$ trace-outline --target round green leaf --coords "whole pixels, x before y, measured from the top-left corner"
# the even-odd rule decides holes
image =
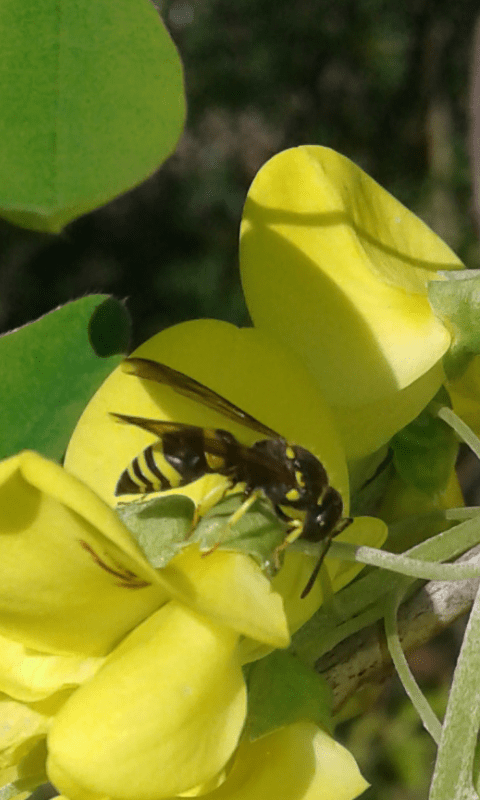
[[[92,314],[96,314],[96,335],[115,317],[109,310],[115,301],[102,295],[93,295],[68,304],[53,311],[36,321],[0,337],[0,376],[1,382],[0,405],[0,459],[9,456],[23,449],[33,449],[48,457],[61,459],[74,427],[87,402],[109,373],[119,364],[122,355],[99,358],[89,338],[89,325]],[[109,332],[110,350],[118,352],[120,344],[126,340],[124,308],[115,315],[123,321],[118,330],[118,346],[114,348],[115,333],[112,326]],[[107,310],[103,314],[102,307],[105,301]]]
[[[140,182],[158,167],[172,151],[183,126],[184,114],[183,79],[178,54],[153,4],[148,0],[38,0],[6,0],[0,4],[0,33],[2,44],[0,60],[0,207],[2,215],[15,223],[41,230],[58,231],[69,221],[102,204]]]
[[[275,651],[268,656],[253,664],[248,671],[247,683],[248,687],[248,715],[246,728],[250,739],[254,740],[286,725],[307,719],[331,732],[332,691],[324,678],[288,652]]]

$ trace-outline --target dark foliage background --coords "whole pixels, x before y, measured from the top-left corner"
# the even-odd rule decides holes
[[[401,4],[393,0],[296,0],[165,0],[159,7],[184,59],[189,110],[188,126],[175,154],[161,170],[142,185],[103,208],[74,222],[58,237],[25,231],[0,222],[0,331],[16,327],[70,299],[92,291],[110,292],[127,300],[134,319],[134,344],[175,321],[209,315],[242,324],[248,321],[238,278],[237,239],[241,210],[250,181],[263,162],[280,149],[304,143],[327,144],[353,159],[425,219],[473,266],[478,266],[477,244],[471,217],[471,194],[467,146],[469,67],[473,27],[478,7],[476,0],[406,0]]]
[[[76,221],[57,237],[22,230],[0,221],[0,332],[16,327],[73,298],[94,291],[109,292],[126,299],[134,320],[134,345],[164,327],[191,317],[210,316],[242,324],[249,322],[238,279],[237,240],[242,207],[249,184],[260,166],[278,150],[305,143],[328,145],[349,156],[425,220],[461,255],[469,267],[480,267],[474,218],[468,152],[470,63],[478,0],[337,0],[295,0],[166,0],[158,5],[184,60],[189,109],[188,125],[174,156],[144,184],[103,208]],[[340,732],[373,785],[364,800],[419,800],[426,797],[435,750],[399,684],[392,683],[375,709],[344,725]],[[412,656],[412,666],[429,688],[429,696],[439,714],[443,712],[460,633],[455,631]]]

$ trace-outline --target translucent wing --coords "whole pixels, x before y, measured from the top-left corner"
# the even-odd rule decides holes
[[[168,366],[148,359],[138,358],[128,358],[123,363],[123,369],[128,373],[144,379],[167,385],[180,394],[222,414],[234,422],[239,423],[259,433],[268,438],[283,439],[280,435],[228,400],[194,379]]]
[[[223,439],[217,435],[215,429],[207,429],[185,423],[165,421],[110,412],[110,415],[119,421],[139,427],[155,435],[161,440],[165,434],[174,433],[192,434],[197,437],[202,437],[202,445],[206,453],[222,456],[225,454],[225,444]],[[280,480],[286,480],[290,479],[290,473],[283,462],[270,453],[243,445],[233,437],[235,442],[239,461],[243,463],[266,469]]]

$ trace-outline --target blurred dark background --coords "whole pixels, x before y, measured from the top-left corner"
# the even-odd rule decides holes
[[[279,150],[306,142],[331,146],[354,160],[414,211],[420,214],[471,266],[480,266],[474,222],[467,141],[473,28],[479,3],[472,0],[406,0],[402,4],[394,0],[295,0],[166,0],[158,5],[184,60],[189,111],[188,125],[175,153],[156,175],[117,200],[69,225],[60,236],[41,235],[0,222],[0,330],[5,331],[35,318],[59,304],[92,291],[108,292],[127,299],[134,321],[134,345],[164,327],[192,317],[211,316],[241,324],[249,321],[238,279],[237,240],[242,207],[249,184],[262,163]]]
[[[166,0],[158,5],[180,51],[185,67],[189,115],[186,130],[174,155],[152,178],[118,199],[69,225],[60,237],[34,233],[0,222],[0,331],[16,327],[73,298],[100,290],[127,299],[134,323],[134,345],[168,325],[194,317],[210,316],[242,324],[249,322],[238,278],[237,240],[242,208],[249,184],[260,166],[273,154],[289,146],[310,143],[330,146],[351,158],[432,226],[472,268],[480,266],[469,154],[473,143],[470,124],[473,40],[479,0],[338,0],[295,0]],[[368,800],[419,800],[427,796],[435,749],[398,682],[393,681],[385,691],[380,705],[343,726],[339,732],[373,785],[363,797]],[[462,626],[412,656],[412,664],[438,714],[443,714]]]

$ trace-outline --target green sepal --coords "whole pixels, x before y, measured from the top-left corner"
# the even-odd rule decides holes
[[[0,404],[0,458],[5,458],[24,449],[33,449],[48,457],[60,460],[77,421],[91,397],[109,374],[122,360],[121,351],[126,348],[129,337],[129,318],[123,303],[101,294],[85,297],[58,308],[35,321],[0,337],[0,375],[1,381]]]
[[[274,574],[276,569],[272,559],[272,555],[276,548],[284,541],[286,533],[286,526],[279,520],[268,501],[261,497],[257,499],[243,516],[230,529],[228,525],[230,517],[239,507],[244,499],[242,492],[226,496],[210,510],[199,522],[190,540],[199,543],[201,551],[207,551],[216,546],[220,549],[244,553],[252,556],[263,570],[270,575]]]
[[[332,713],[332,691],[325,679],[290,653],[283,651],[275,652],[247,667],[248,707],[246,730],[250,740],[255,740],[277,729],[301,720],[309,720],[331,733],[332,729],[331,719]]]
[[[239,493],[224,498],[199,520],[197,526],[193,530],[195,505],[191,499],[183,495],[177,494],[147,498],[117,505],[116,510],[122,521],[131,532],[153,568],[162,568],[185,547],[196,543],[202,552],[218,549],[245,553],[253,557],[269,576],[275,574],[276,568],[272,554],[285,538],[285,527],[278,519],[266,500],[259,498],[230,530],[227,526],[230,518],[243,502],[243,495]]]
[[[129,503],[121,503],[116,507],[116,511],[122,521],[132,534],[143,551],[150,564],[155,568],[163,568],[182,549],[190,543],[189,534],[192,528],[195,510],[195,504],[190,498],[179,494],[137,500]]]
[[[420,414],[420,415],[394,436],[390,443],[392,449],[395,468],[404,481],[426,494],[433,495],[444,490],[455,465],[459,444],[456,436],[451,427],[432,413],[429,405]],[[450,398],[443,387],[432,401],[432,409],[439,404],[451,407]]]
[[[429,301],[435,313],[445,325],[451,333],[452,339],[451,345],[443,360],[444,371],[450,380],[457,378],[464,372],[473,356],[480,353],[480,270],[457,270],[438,273],[448,279],[444,281],[431,281],[428,285],[428,295]]]

